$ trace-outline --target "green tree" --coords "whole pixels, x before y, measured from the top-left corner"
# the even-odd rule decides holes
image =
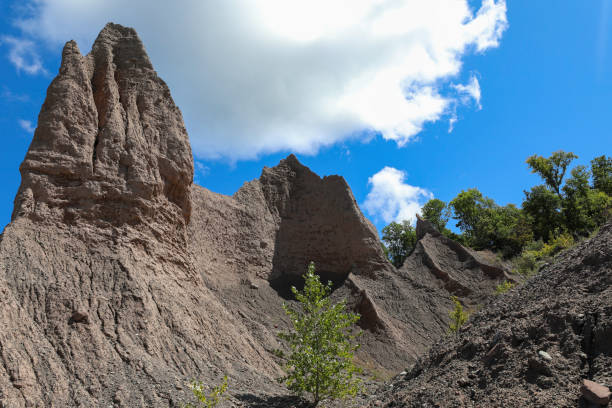
[[[591,189],[589,185],[590,173],[584,166],[576,166],[571,172],[572,177],[568,179],[562,190],[564,194],[562,202],[563,204],[563,211],[565,226],[568,230],[578,235],[587,235],[589,231],[596,227],[595,221],[592,216],[593,209],[590,208],[592,205],[590,198]]]
[[[478,241],[482,238],[480,232],[480,225],[484,214],[486,210],[494,205],[493,200],[484,197],[478,189],[473,188],[466,191],[461,191],[448,205],[452,210],[454,219],[458,221],[456,225],[465,235],[467,242],[471,245],[478,245]]]
[[[486,238],[490,244],[490,249],[501,251],[505,258],[519,254],[524,246],[533,239],[533,234],[529,217],[520,209],[513,204],[509,204],[505,206],[494,206],[486,210],[484,220],[484,233]]]
[[[610,196],[612,196],[612,157],[607,157],[603,155],[595,158],[591,162],[591,166],[593,178],[593,188],[600,191],[605,193]]]
[[[439,232],[443,233],[447,232],[446,225],[449,219],[449,212],[446,203],[443,201],[435,198],[428,201],[422,208],[422,212],[423,218],[429,221],[436,227]]]
[[[523,246],[532,239],[531,227],[528,218],[514,205],[499,206],[491,199],[482,195],[476,188],[460,192],[449,204],[453,212],[453,218],[458,221],[457,226],[463,233],[465,243],[476,249],[488,249],[500,251],[507,257],[520,253]]]
[[[457,333],[459,330],[467,320],[469,316],[469,314],[463,310],[463,306],[456,296],[451,296],[451,299],[454,304],[454,308],[449,313],[451,320],[450,325],[449,323],[449,328],[452,333]]]
[[[403,221],[402,223],[392,222],[382,229],[382,239],[385,243],[388,251],[388,255],[393,265],[399,268],[402,266],[407,256],[411,253],[415,246],[417,241],[416,232],[413,226],[407,221]]]
[[[526,161],[533,173],[537,173],[556,194],[561,198],[561,188],[564,176],[570,163],[579,156],[577,156],[571,152],[565,152],[560,150],[553,153],[548,159],[541,156],[535,155],[530,156]]]
[[[522,206],[524,212],[530,217],[534,239],[546,241],[558,231],[562,229],[564,223],[561,205],[562,205],[562,198],[558,196],[552,191],[544,185],[534,186],[530,191],[524,191],[525,197]]]
[[[283,306],[293,325],[293,331],[279,333],[279,337],[288,343],[290,352],[287,358],[281,350],[275,353],[286,360],[285,367],[289,374],[280,379],[292,391],[300,395],[306,392],[312,395],[314,407],[323,399],[333,399],[353,396],[362,389],[361,380],[354,375],[362,371],[353,364],[354,353],[358,348],[352,328],[361,316],[346,311],[346,301],[332,304],[329,297],[332,287],[332,282],[324,286],[315,272],[315,264],[311,262],[304,277],[305,281],[304,289],[300,292],[294,287],[290,288],[299,303],[299,308],[294,308],[287,304]]]
[[[575,237],[587,235],[606,220],[609,215],[611,197],[599,189],[593,188],[588,184],[592,173],[584,166],[576,166],[571,171],[571,176],[566,180],[565,185],[561,185],[569,163],[576,156],[571,153],[557,152],[552,157],[556,155],[565,159],[554,160],[533,156],[528,161],[531,167],[536,166],[532,163],[540,163],[538,168],[553,169],[553,173],[558,175],[554,183],[550,182],[551,177],[545,175],[544,170],[538,171],[548,185],[535,186],[530,193],[525,192],[526,198],[523,204],[524,211],[531,217],[535,238],[548,242],[553,239],[564,231],[568,231]],[[606,178],[608,172],[612,171],[607,169],[608,163],[606,158],[603,156],[592,160],[593,176],[593,184],[605,189],[607,183]],[[550,161],[549,165],[541,164]],[[555,163],[561,163],[557,168]]]
[[[597,189],[592,189],[589,185],[589,181],[591,174],[584,166],[576,166],[572,171],[572,177],[568,179],[563,189],[564,194],[563,207],[566,225],[569,231],[578,236],[586,236],[598,226],[604,223],[609,216],[609,210],[612,205],[612,198],[604,192]]]

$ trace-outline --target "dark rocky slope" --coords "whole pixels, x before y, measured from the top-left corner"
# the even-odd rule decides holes
[[[21,167],[22,183],[16,198],[12,222],[5,229],[0,240],[0,407],[81,406],[156,407],[176,406],[190,394],[184,384],[194,377],[213,384],[226,374],[230,377],[232,393],[282,394],[283,390],[274,381],[280,369],[269,350],[279,346],[274,334],[287,323],[281,308],[288,287],[314,260],[322,274],[336,282],[335,297],[347,297],[350,305],[363,315],[364,345],[358,357],[363,365],[397,372],[410,363],[446,331],[451,287],[421,268],[396,270],[384,258],[375,229],[361,213],[345,180],[337,176],[320,178],[290,156],[274,168],[264,169],[261,178],[245,184],[232,198],[192,185],[193,160],[182,118],[164,82],[157,76],[135,31],[110,23],[100,34],[88,55],[82,57],[74,41],[66,44],[59,73],[50,86],[30,148]],[[443,249],[437,252],[425,251],[441,271],[461,283],[483,278],[483,263],[444,261],[446,243],[430,233],[421,239]],[[480,285],[472,291],[486,297],[490,288]],[[416,250],[411,259],[417,264],[426,262]],[[501,275],[490,277],[494,285]]]
[[[461,299],[463,303],[470,307],[475,307],[483,304],[491,296],[499,282],[504,280],[516,281],[516,277],[509,274],[502,262],[496,255],[489,251],[476,251],[466,247],[442,235],[427,221],[417,216],[417,243],[415,249],[400,268],[400,272],[418,277],[420,283],[433,288],[439,288]]]
[[[554,261],[523,286],[495,299],[489,306],[473,316],[458,336],[445,338],[436,344],[420,362],[414,365],[407,375],[398,377],[386,390],[374,396],[372,406],[383,407],[561,407],[591,406],[581,396],[580,388],[582,379],[589,379],[608,386],[612,386],[612,222],[602,227],[596,236],[559,255]]]

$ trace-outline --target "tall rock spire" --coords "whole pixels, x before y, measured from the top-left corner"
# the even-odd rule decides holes
[[[191,211],[190,190],[193,174],[193,161],[188,138],[180,111],[175,104],[166,85],[157,75],[136,32],[132,29],[109,23],[100,33],[88,55],[82,56],[75,42],[70,40],[64,47],[59,73],[50,86],[38,120],[38,127],[27,155],[21,166],[22,183],[15,201],[13,219],[24,216],[41,221],[70,223],[92,222],[116,225],[136,225],[145,224],[164,229],[170,225],[180,228],[188,222]]]

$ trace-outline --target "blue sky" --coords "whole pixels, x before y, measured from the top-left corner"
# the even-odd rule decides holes
[[[295,32],[282,31],[283,41],[260,43],[268,66],[255,81],[224,86],[223,76],[211,87],[211,100],[189,94],[189,88],[181,79],[207,75],[229,71],[228,64],[241,70],[243,48],[249,45],[238,39],[235,43],[237,55],[229,59],[200,57],[197,74],[182,71],[186,61],[176,61],[176,54],[164,54],[169,47],[188,54],[195,31],[186,32],[192,38],[179,46],[147,27],[147,16],[132,17],[127,11],[113,15],[113,7],[98,13],[104,18],[137,28],[161,77],[168,82],[176,101],[183,112],[196,157],[196,182],[216,192],[232,194],[245,182],[258,177],[263,166],[272,166],[292,151],[318,175],[339,174],[345,177],[361,205],[373,191],[382,192],[380,198],[399,202],[399,208],[384,204],[370,205],[366,214],[380,230],[393,217],[432,196],[448,201],[463,189],[475,187],[501,204],[522,202],[524,190],[540,181],[526,168],[525,159],[532,154],[548,155],[558,149],[575,152],[580,158],[575,164],[586,164],[595,156],[612,154],[611,110],[612,100],[612,1],[515,0],[504,6],[504,16],[490,14],[490,27],[504,28],[494,35],[484,31],[461,47],[456,58],[459,68],[423,65],[422,71],[413,73],[398,60],[381,57],[369,72],[386,74],[396,67],[409,78],[419,78],[409,92],[404,89],[407,98],[421,96],[432,89],[446,105],[442,112],[433,105],[418,105],[422,110],[404,122],[403,114],[414,110],[401,110],[392,88],[372,88],[354,78],[363,78],[363,72],[339,64],[327,50],[348,50],[345,59],[367,57],[350,39],[355,30],[352,19],[358,22],[364,16],[346,14],[341,8],[328,14],[339,21],[337,31],[326,32],[306,26]],[[104,24],[84,13],[81,22],[61,24],[61,17],[42,0],[25,10],[22,2],[0,2],[0,125],[2,129],[0,216],[0,228],[10,222],[13,200],[20,183],[18,168],[28,148],[47,86],[58,71],[62,43],[75,37],[83,54]],[[376,117],[368,114],[374,108],[352,93],[337,93],[335,89],[346,89],[349,82],[361,96],[379,91],[386,110]],[[290,106],[268,87],[260,90],[255,84],[286,77],[290,79],[284,85],[296,106]],[[243,103],[245,88],[252,94],[265,96],[268,105],[254,113]],[[311,92],[313,76],[304,76],[304,63],[310,72],[333,72],[333,76],[318,76],[315,85],[332,89],[327,94]],[[239,38],[243,29],[224,23],[224,35]],[[416,45],[406,46],[392,36],[397,50],[413,55]],[[326,113],[317,107],[335,104],[336,98],[348,103]],[[462,90],[476,79],[480,96]],[[291,15],[274,16],[274,28],[291,19]],[[469,1],[474,20],[482,2]],[[210,43],[209,55],[218,55],[218,44]],[[426,27],[425,32],[431,27],[432,38],[437,38],[438,26]],[[255,155],[238,150],[244,143]],[[247,74],[237,70],[237,77],[227,77],[228,82]],[[375,178],[386,167],[396,170]],[[78,10],[68,19],[79,21]],[[439,44],[441,51],[456,45]],[[226,12],[229,18],[246,18]],[[397,115],[385,115],[398,107]],[[195,41],[195,45],[208,46],[206,42]],[[210,118],[202,125],[198,117]],[[420,131],[409,130],[416,124]]]

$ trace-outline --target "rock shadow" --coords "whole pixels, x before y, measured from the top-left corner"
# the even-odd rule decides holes
[[[313,404],[303,398],[289,395],[285,396],[264,396],[249,394],[242,394],[233,396],[245,404],[245,407],[252,408],[311,408]]]

